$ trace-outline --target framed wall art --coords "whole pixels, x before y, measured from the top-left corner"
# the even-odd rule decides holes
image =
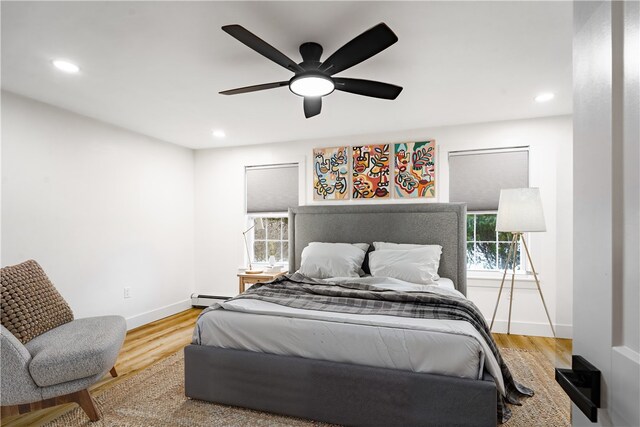
[[[429,140],[421,142],[398,143],[394,145],[394,179],[393,192],[395,198],[432,198],[436,197],[436,149],[435,140]]]
[[[352,170],[352,195],[353,199],[382,199],[390,197],[390,144],[383,144],[381,145],[370,145],[356,146],[352,147],[351,162]]]
[[[339,146],[341,147],[321,148],[313,149],[313,192],[314,200],[344,200],[349,198],[349,146]]]

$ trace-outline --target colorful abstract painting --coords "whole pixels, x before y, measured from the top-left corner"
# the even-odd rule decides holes
[[[429,141],[419,142],[403,143],[395,144],[394,151],[394,197],[399,198],[431,198],[435,197],[436,189],[436,149],[434,139]]]
[[[314,163],[314,173],[313,177],[314,193],[314,200],[340,200],[349,198],[348,178],[349,162],[349,147],[343,146],[343,147],[323,148],[313,149]]]
[[[390,194],[389,188],[390,170],[390,147],[388,143],[384,145],[369,145],[352,147],[352,195],[354,199],[363,198],[389,198]]]

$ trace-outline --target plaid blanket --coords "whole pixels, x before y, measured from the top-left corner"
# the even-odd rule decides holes
[[[406,292],[387,290],[354,281],[350,283],[333,284],[308,278],[298,273],[279,277],[271,282],[253,285],[249,290],[232,299],[256,299],[294,308],[303,309],[367,315],[385,315],[416,318],[433,319],[463,320],[469,322],[483,337],[499,364],[505,385],[505,395],[498,394],[497,417],[502,424],[510,418],[511,412],[507,404],[521,405],[519,398],[535,394],[532,390],[516,382],[503,359],[484,319],[477,307],[468,299],[431,292]]]

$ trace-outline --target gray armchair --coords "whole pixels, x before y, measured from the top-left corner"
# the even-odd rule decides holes
[[[2,268],[2,301],[3,315],[0,342],[0,393],[2,417],[15,415],[64,403],[74,402],[79,404],[93,422],[101,418],[88,391],[88,387],[95,383],[110,371],[113,376],[117,376],[114,365],[126,334],[126,324],[124,318],[117,316],[96,317],[72,320],[64,323],[34,337],[25,342],[11,332],[4,326],[15,327],[15,314],[11,320],[4,312],[12,303],[11,297],[16,297],[18,303],[13,305],[14,308],[24,305],[23,299],[8,291],[10,287],[11,274],[7,276]],[[17,266],[7,268],[21,267],[24,263]],[[17,276],[24,278],[24,274]]]

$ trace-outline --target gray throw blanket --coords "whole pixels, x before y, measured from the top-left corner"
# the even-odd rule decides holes
[[[367,315],[386,315],[415,318],[434,319],[463,320],[469,322],[483,337],[498,362],[504,380],[506,395],[502,396],[498,391],[498,419],[502,424],[511,417],[511,412],[506,403],[521,405],[520,398],[526,396],[533,396],[534,391],[516,382],[503,359],[484,319],[477,307],[468,299],[451,296],[447,296],[432,292],[405,292],[381,289],[367,284],[357,283],[357,278],[351,283],[332,284],[308,278],[298,273],[280,277],[271,282],[253,285],[249,290],[232,299],[255,299],[299,309],[314,310]]]

